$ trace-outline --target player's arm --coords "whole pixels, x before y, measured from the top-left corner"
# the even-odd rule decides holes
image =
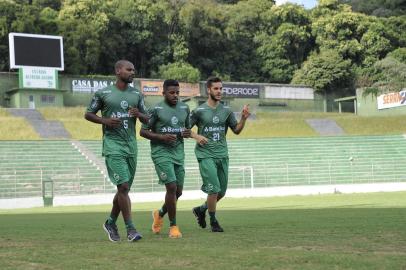
[[[117,118],[107,118],[99,117],[96,113],[90,112],[86,112],[84,116],[85,119],[89,121],[94,123],[106,125],[106,126],[116,128],[116,127],[120,127],[121,123],[121,120]]]
[[[240,120],[234,128],[232,128],[233,133],[238,135],[238,133],[239,135],[244,128],[245,124],[245,123],[248,118],[250,115],[250,114],[249,110],[248,105],[244,105],[241,115],[241,119]]]
[[[155,141],[159,141],[170,144],[176,142],[177,138],[178,137],[174,134],[162,134],[156,133],[150,130],[145,128],[141,128],[140,132],[140,136],[141,136],[147,139]]]
[[[198,134],[192,130],[193,126],[194,126],[198,123],[199,119],[197,112],[194,109],[190,114],[189,120],[190,134],[190,138],[191,138],[195,139],[198,144],[202,146],[206,144],[208,141],[208,139],[207,138],[203,136]]]
[[[91,101],[84,116],[85,119],[89,121],[94,123],[106,125],[106,126],[115,128],[120,126],[121,124],[121,120],[117,118],[107,118],[99,117],[96,113],[100,110],[101,110],[103,106],[103,102],[102,97],[101,97],[99,92],[96,92]]]
[[[154,132],[153,133],[153,128],[155,125],[158,119],[155,109],[153,109],[149,112],[148,116],[148,120],[147,122],[142,124],[140,131],[140,136],[152,141],[160,141],[166,143],[173,143],[177,140],[177,136],[173,134],[162,134]]]
[[[143,96],[141,95],[138,103],[136,108],[130,107],[129,110],[130,117],[134,117],[139,119],[143,124],[147,124],[149,120],[149,115],[148,110],[145,105]]]
[[[185,121],[185,126],[181,133],[181,136],[184,138],[190,138],[191,136],[190,114],[190,111],[188,106],[187,111],[187,115]]]
[[[134,117],[139,119],[143,124],[148,123],[149,119],[149,118],[148,114],[140,112],[137,108],[129,107],[129,113],[130,117]]]
[[[194,132],[195,131],[190,130],[190,137],[196,140],[197,143],[202,146],[206,144],[208,141],[209,140],[205,137]]]

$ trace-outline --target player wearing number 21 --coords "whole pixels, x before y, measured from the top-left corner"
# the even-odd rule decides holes
[[[127,241],[137,241],[143,237],[137,232],[131,217],[131,204],[129,193],[135,175],[137,160],[137,148],[135,128],[137,118],[144,123],[148,122],[147,110],[144,103],[142,94],[136,89],[128,85],[133,81],[135,74],[135,70],[134,66],[131,62],[124,60],[119,60],[115,65],[116,83],[97,91],[91,101],[85,114],[85,119],[94,123],[101,124],[103,132],[103,144],[102,155],[105,156],[105,161],[110,181],[117,187],[117,191],[113,199],[113,204],[111,212],[103,226],[111,242],[118,242],[120,239],[116,224],[117,219],[121,211],[127,231]],[[101,110],[101,118],[96,113]]]
[[[205,216],[207,209],[210,217],[211,232],[223,232],[223,228],[220,225],[216,217],[216,206],[218,201],[224,197],[227,189],[228,181],[228,172],[229,162],[226,135],[229,127],[235,134],[239,134],[243,129],[246,121],[250,114],[247,104],[244,107],[241,114],[241,119],[238,123],[234,114],[228,106],[224,106],[221,102],[222,92],[222,82],[220,78],[212,77],[207,80],[206,85],[208,97],[207,101],[192,111],[190,119],[190,124],[192,128],[195,124],[198,129],[197,135],[193,131],[191,135],[197,142],[195,149],[195,153],[199,164],[199,168],[203,183],[201,188],[203,192],[207,193],[207,200],[203,205],[193,208],[193,212],[200,227],[205,228],[206,224]]]

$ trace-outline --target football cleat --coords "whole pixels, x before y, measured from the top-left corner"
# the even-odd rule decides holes
[[[178,226],[175,225],[170,227],[169,236],[171,238],[182,238],[182,234],[179,229]]]
[[[159,212],[160,211],[156,210],[152,212],[153,221],[152,226],[152,230],[154,234],[159,234],[162,228],[164,220],[159,214]]]
[[[211,222],[211,231],[214,232],[224,232],[223,228],[222,228],[218,222],[219,221],[213,221],[215,222]]]
[[[206,222],[205,217],[206,219],[206,215],[205,211],[201,211],[200,206],[193,208],[192,211],[196,218],[199,226],[202,228],[206,228]]]
[[[128,229],[127,232],[127,240],[130,242],[134,242],[139,240],[142,239],[142,235],[135,230],[137,229]]]
[[[110,241],[115,242],[116,242],[120,241],[120,237],[118,231],[117,225],[115,224],[108,224],[107,221],[103,224],[103,229],[104,229],[108,236]]]

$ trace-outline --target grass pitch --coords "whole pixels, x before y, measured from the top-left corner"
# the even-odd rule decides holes
[[[123,241],[116,243],[109,242],[101,226],[111,206],[58,207],[0,211],[0,261],[1,269],[406,269],[406,192],[394,193],[346,194],[236,199],[227,198],[219,204],[218,217],[225,230],[225,233],[212,233],[198,227],[190,209],[201,201],[179,201],[178,223],[184,236],[182,239],[169,239],[167,235],[167,219],[162,235],[154,235],[150,232],[151,218],[151,209],[159,207],[161,203],[134,204],[133,209],[136,226],[144,235],[144,239],[134,243]],[[122,237],[126,234],[120,217],[119,226]]]

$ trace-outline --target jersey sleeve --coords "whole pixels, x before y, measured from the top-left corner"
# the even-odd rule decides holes
[[[227,125],[232,129],[233,129],[237,126],[238,122],[235,117],[234,113],[230,110],[229,113],[229,115],[227,119]]]
[[[138,103],[137,106],[137,107],[140,113],[141,112],[143,114],[147,114],[149,113],[147,107],[145,106],[144,97],[141,93],[140,95],[140,98]]]
[[[191,128],[195,125],[197,124],[198,120],[198,116],[196,112],[196,108],[194,111],[193,109],[191,113],[190,111],[189,118],[189,127]]]
[[[152,129],[155,124],[157,120],[156,110],[153,108],[149,110],[147,110],[147,113],[149,117],[149,119],[147,123],[142,123],[141,128],[144,129],[148,130],[152,130]]]
[[[100,110],[101,110],[103,103],[100,92],[98,91],[97,91],[92,98],[92,99],[89,105],[86,110],[87,112],[96,113]]]
[[[190,117],[191,113],[190,114],[190,109],[187,105],[186,113],[187,111],[187,115],[185,121],[185,128],[187,129],[191,129],[191,127],[192,127],[190,123],[191,121]]]

